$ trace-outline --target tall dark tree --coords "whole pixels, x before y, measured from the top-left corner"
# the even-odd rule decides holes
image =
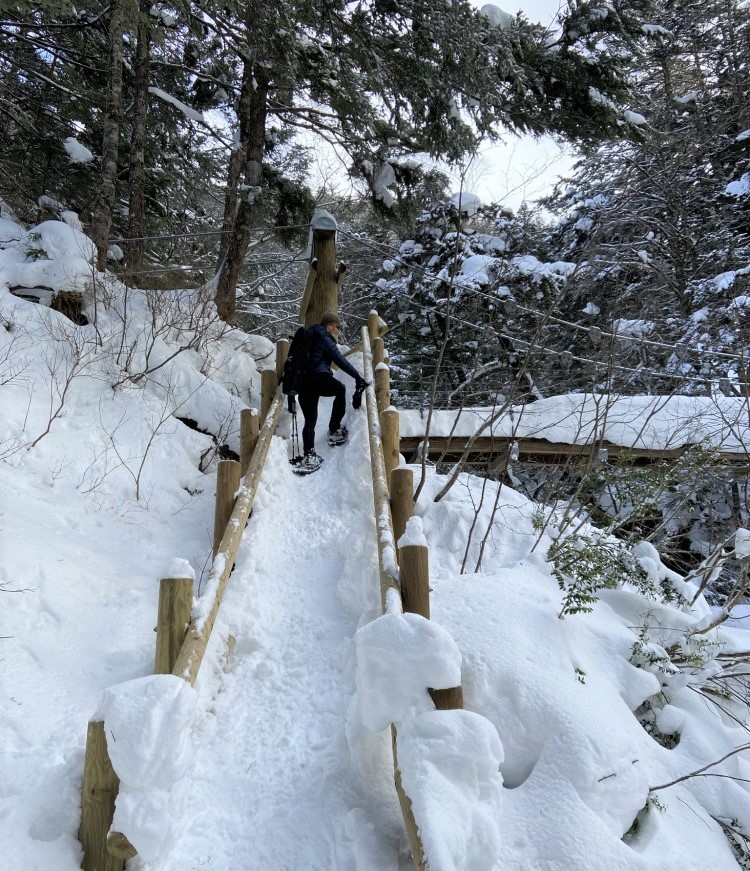
[[[264,183],[257,166],[262,165],[268,124],[276,118],[286,127],[314,131],[342,147],[381,196],[390,178],[389,163],[406,154],[425,153],[455,161],[472,150],[480,137],[496,135],[502,127],[523,131],[556,132],[582,142],[607,134],[619,117],[615,101],[624,95],[628,64],[643,34],[636,16],[637,3],[616,3],[603,9],[594,3],[578,3],[564,19],[561,34],[554,43],[544,29],[519,18],[500,26],[465,2],[374,4],[364,7],[334,0],[323,4],[289,0],[276,4],[252,4],[243,8],[243,19],[215,14],[216,31],[232,44],[242,60],[242,89],[238,106],[238,139],[227,183],[232,194],[239,160],[243,163],[242,197],[225,209],[225,231],[232,230],[234,237],[219,266],[216,301],[222,317],[232,322],[236,304],[236,283],[251,229],[263,207]]]

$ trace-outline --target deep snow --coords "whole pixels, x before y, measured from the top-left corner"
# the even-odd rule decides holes
[[[551,540],[534,526],[539,507],[511,490],[464,475],[440,503],[431,499],[446,481],[429,470],[410,535],[430,546],[433,628],[393,613],[381,618],[364,411],[347,413],[352,440],[342,448],[318,448],[327,458],[319,473],[300,480],[289,471],[286,411],[272,445],[258,496],[195,691],[174,691],[170,679],[152,681],[157,581],[174,559],[188,560],[202,594],[209,566],[215,462],[202,471],[212,439],[176,419],[185,416],[222,435],[236,450],[239,409],[258,403],[259,367],[272,365],[268,341],[207,327],[205,343],[168,359],[188,332],[149,334],[149,299],[132,291],[124,320],[124,288],[110,281],[98,306],[98,327],[74,327],[60,314],[7,292],[20,278],[80,281],[89,295],[93,271],[81,254],[87,244],[62,224],[28,235],[5,211],[0,256],[1,517],[0,834],[4,870],[73,871],[81,860],[77,834],[86,721],[99,712],[123,738],[116,764],[124,783],[119,820],[143,846],[129,869],[407,869],[411,861],[393,784],[389,718],[398,719],[400,759],[436,869],[515,869],[519,871],[737,869],[722,823],[750,831],[747,751],[731,752],[747,743],[746,677],[742,658],[732,679],[732,653],[750,651],[750,636],[740,620],[702,636],[694,633],[709,612],[706,605],[665,604],[627,581],[601,593],[593,612],[558,617],[563,596],[544,557]],[[425,688],[441,668],[449,684],[459,656],[467,712],[431,712]],[[145,345],[163,366],[132,383],[115,357],[124,335],[132,372],[145,366]],[[690,595],[693,587],[665,572],[657,556],[644,550],[637,557],[645,571]],[[682,782],[650,794],[649,790],[708,765],[727,759]],[[461,574],[461,562],[474,567],[486,532],[481,572]],[[190,309],[192,296],[174,292],[176,310]],[[72,373],[61,411],[43,433]]]

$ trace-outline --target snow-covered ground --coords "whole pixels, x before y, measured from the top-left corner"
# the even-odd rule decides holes
[[[692,586],[668,571],[649,547],[639,549],[617,588],[600,590],[592,612],[560,614],[565,596],[546,561],[552,527],[539,532],[539,507],[508,488],[463,475],[442,501],[432,499],[446,481],[430,471],[416,508],[430,551],[433,620],[459,652],[466,709],[473,717],[431,711],[425,687],[413,679],[435,667],[411,641],[427,637],[414,619],[381,617],[364,410],[348,412],[350,444],[336,449],[318,445],[326,460],[319,473],[299,480],[287,465],[289,416],[284,413],[195,691],[173,691],[170,676],[152,681],[158,579],[175,558],[190,561],[200,594],[209,568],[215,472],[214,440],[177,419],[190,418],[237,450],[239,410],[258,403],[259,367],[273,365],[269,343],[207,321],[156,332],[146,296],[125,289],[109,281],[97,303],[97,325],[78,327],[47,307],[11,296],[8,284],[80,279],[93,318],[92,269],[81,261],[86,241],[61,224],[29,235],[5,213],[0,240],[0,467],[0,842],[7,871],[73,871],[82,860],[77,835],[86,722],[100,710],[122,744],[112,755],[124,784],[119,812],[144,854],[128,863],[130,871],[186,869],[406,869],[412,866],[393,781],[389,704],[398,696],[400,758],[434,858],[432,869],[513,869],[517,871],[737,869],[727,829],[750,833],[746,658],[750,645],[746,619],[703,633],[709,610]],[[188,311],[196,300],[174,292],[171,313]],[[173,357],[192,330],[203,330],[201,341]],[[118,697],[139,713],[125,723]],[[319,436],[323,432],[328,400],[323,400]],[[236,639],[227,662],[228,636]]]

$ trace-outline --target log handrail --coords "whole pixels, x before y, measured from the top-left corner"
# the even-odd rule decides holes
[[[401,596],[388,488],[373,374],[372,355],[367,327],[362,327],[362,345],[364,375],[369,384],[365,392],[376,526],[382,612],[402,613]],[[424,851],[410,799],[403,788],[397,754],[397,727],[391,724],[391,732],[395,785],[413,858],[418,871],[428,871]]]
[[[364,393],[366,402],[375,516],[376,521],[380,576],[381,605],[383,613],[394,608],[400,612],[400,590],[396,560],[396,549],[393,533],[387,480],[373,375],[372,354],[367,327],[362,327],[363,366],[365,380],[370,383]],[[389,596],[389,590],[394,590],[397,596]]]

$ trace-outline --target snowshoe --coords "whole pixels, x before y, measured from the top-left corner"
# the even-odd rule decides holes
[[[329,446],[343,446],[348,440],[348,431],[346,427],[342,426],[337,429],[328,433],[328,442]]]
[[[313,451],[303,456],[293,458],[289,461],[292,464],[294,473],[300,475],[308,475],[318,470],[324,461],[324,459]]]

